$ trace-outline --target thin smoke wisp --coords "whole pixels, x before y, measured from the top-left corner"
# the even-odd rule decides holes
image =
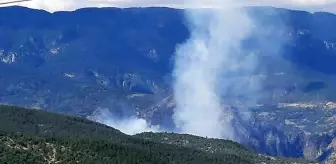
[[[256,81],[252,86],[251,79],[242,78],[233,80],[229,74],[234,74],[234,72],[239,72],[245,74],[251,74],[250,70],[255,67],[256,60],[253,54],[247,54],[242,51],[242,41],[252,33],[254,26],[253,20],[248,15],[243,8],[239,8],[234,5],[234,1],[228,0],[218,1],[218,8],[206,9],[187,9],[185,13],[191,35],[189,39],[183,44],[178,46],[176,50],[174,74],[174,97],[177,104],[173,118],[179,132],[196,135],[217,138],[224,138],[234,140],[235,136],[232,121],[232,115],[229,108],[222,103],[221,96],[222,92],[237,91],[244,95],[244,89],[248,93],[259,85]],[[190,0],[186,2],[196,3]]]
[[[151,125],[146,120],[139,118],[135,117],[121,118],[114,116],[112,112],[111,112],[106,108],[107,109],[102,108],[98,108],[90,117],[87,118],[89,119],[106,125],[117,129],[124,133],[129,135],[133,135],[144,132],[160,132],[160,127]]]

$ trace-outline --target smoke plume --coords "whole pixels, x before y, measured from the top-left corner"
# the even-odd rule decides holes
[[[134,116],[128,117],[123,118],[115,116],[113,113],[106,108],[99,108],[89,117],[87,118],[89,119],[106,125],[117,129],[126,134],[131,135],[132,135],[144,132],[158,132],[160,131],[160,127],[151,125],[145,120]]]
[[[176,125],[180,132],[190,134],[219,138],[234,139],[235,135],[232,123],[232,116],[230,107],[226,107],[222,102],[221,95],[232,91],[238,95],[237,91],[245,96],[259,86],[258,82],[249,77],[256,63],[256,59],[253,54],[246,53],[242,49],[242,42],[252,33],[254,26],[253,20],[248,15],[243,8],[236,7],[233,0],[224,0],[222,1],[216,1],[218,8],[206,9],[187,9],[185,13],[191,35],[189,39],[183,44],[177,47],[174,72],[174,95],[177,106],[174,112],[174,120]],[[245,77],[236,78],[237,72]]]

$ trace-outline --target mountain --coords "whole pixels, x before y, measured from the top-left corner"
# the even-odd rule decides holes
[[[169,70],[167,62],[174,51],[176,41],[181,42],[186,38],[187,32],[181,21],[180,13],[170,12],[169,8],[162,10],[171,16],[160,16],[154,13],[162,9],[154,9],[139,13],[144,16],[137,17],[138,9],[123,10],[119,9],[82,9],[77,12],[59,12],[52,14],[42,11],[18,7],[1,8],[0,14],[1,38],[5,38],[0,43],[1,50],[0,57],[2,62],[1,69],[6,71],[1,73],[1,81],[4,85],[1,89],[1,101],[5,103],[22,105],[46,109],[52,109],[76,115],[88,115],[97,107],[111,107],[119,101],[127,101],[129,97],[140,95],[164,94],[165,83],[164,76]],[[180,31],[181,35],[171,35],[173,31]],[[151,99],[160,98],[154,95]],[[157,22],[154,26],[149,22]],[[25,15],[22,19],[19,15]],[[128,108],[133,108],[131,104]],[[129,104],[125,103],[118,106]]]
[[[70,12],[57,12],[53,13],[20,7],[6,7],[0,9],[0,90],[0,103],[52,111],[75,116],[87,117],[103,109],[108,109],[117,117],[123,118],[135,115],[148,121],[154,125],[159,125],[170,129],[174,128],[172,116],[175,103],[171,86],[175,47],[187,40],[190,35],[182,10],[167,8],[85,8]],[[260,91],[252,96],[258,98],[258,103],[251,106],[242,106],[235,101],[241,98],[238,93],[223,95],[223,99],[234,109],[249,108],[251,112],[251,119],[247,122],[236,113],[234,123],[240,137],[239,142],[254,150],[268,154],[289,157],[303,157],[325,161],[332,158],[336,134],[336,95],[336,68],[334,64],[336,60],[336,33],[332,32],[336,24],[336,18],[334,14],[322,12],[312,13],[301,11],[264,7],[246,8],[251,16],[257,20],[259,24],[271,29],[278,29],[277,33],[262,33],[263,29],[244,44],[245,49],[256,53],[259,63],[252,77],[263,78]],[[268,45],[257,38],[278,40],[278,45]]]
[[[10,106],[0,106],[0,117],[2,121],[0,128],[0,158],[2,163],[117,163],[151,163],[156,164],[160,163],[164,164],[173,163],[228,163],[243,164],[260,162],[275,163],[310,163],[302,159],[276,158],[255,153],[248,150],[236,143],[224,140],[214,140],[192,136],[169,133],[160,134],[148,133],[140,134],[136,136],[129,136],[117,130],[107,126],[84,119],[46,112],[39,110],[31,110]],[[197,148],[208,145],[216,145],[216,149],[221,148],[217,151],[209,152],[210,147],[206,150]],[[187,145],[175,144],[177,143],[187,143]]]

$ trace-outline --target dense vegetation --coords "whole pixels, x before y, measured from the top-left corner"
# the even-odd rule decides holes
[[[241,145],[232,141],[219,139],[206,138],[190,135],[181,134],[177,135],[173,133],[141,133],[141,134],[135,135],[144,139],[162,143],[176,145],[190,148],[216,154],[228,154],[237,155],[253,161],[253,163],[260,163],[264,162],[269,163],[289,163],[294,161],[299,163],[305,160],[300,159],[276,158],[264,155],[254,153],[248,150]]]
[[[87,117],[101,108],[109,108],[115,116],[128,117],[133,114],[145,119],[153,125],[159,125],[168,129],[174,129],[173,112],[176,103],[172,89],[172,74],[176,47],[187,40],[191,34],[183,10],[167,8],[85,8],[69,12],[48,12],[20,7],[5,7],[0,9],[0,103],[23,106],[30,108],[48,109],[70,115]],[[318,150],[309,158],[316,159],[330,153],[324,151],[335,136],[336,123],[334,117],[336,110],[327,110],[323,108],[328,101],[336,102],[336,69],[334,65],[336,60],[336,33],[332,32],[336,24],[336,15],[328,13],[313,13],[266,7],[253,7],[248,10],[259,26],[252,37],[245,42],[241,50],[247,54],[255,53],[256,64],[248,75],[239,74],[232,77],[232,81],[251,78],[259,82],[254,93],[246,98],[263,105],[251,110],[251,122],[245,123],[238,117],[234,117],[234,122],[244,134],[240,135],[246,143],[241,143],[256,151],[268,154],[289,157],[304,157],[305,145],[312,143]],[[235,91],[222,94],[224,102],[236,107],[246,103],[236,103],[245,99]],[[312,103],[323,106],[309,110],[289,107],[276,110],[278,106],[284,103],[299,103],[304,106]],[[272,134],[279,139],[271,142],[268,134]],[[227,82],[227,78],[223,78],[223,83]]]
[[[103,163],[126,164],[194,164],[231,164],[244,164],[253,163],[262,161],[268,163],[289,163],[296,160],[286,159],[277,159],[256,154],[245,149],[240,145],[229,141],[208,139],[186,135],[145,133],[134,136],[128,136],[115,129],[85,119],[72,117],[35,110],[29,110],[22,108],[10,106],[0,106],[0,161],[3,163],[16,163],[20,164],[29,163]],[[221,150],[214,152],[204,151],[199,145],[205,146],[208,144],[214,144]],[[175,144],[171,144],[185,141],[186,138],[190,141],[188,145]],[[168,142],[163,142],[163,136]],[[304,160],[297,160],[304,163]]]

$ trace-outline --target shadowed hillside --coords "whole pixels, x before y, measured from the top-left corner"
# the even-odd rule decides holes
[[[70,115],[87,117],[103,108],[112,112],[115,117],[126,118],[133,115],[146,120],[152,124],[174,129],[174,124],[172,119],[173,111],[176,106],[172,92],[172,71],[176,46],[186,41],[190,34],[182,10],[166,8],[129,8],[125,9],[113,8],[87,8],[69,12],[60,12],[52,13],[20,7],[6,7],[0,9],[0,103],[53,111]],[[225,105],[230,105],[234,109],[251,109],[252,119],[244,123],[241,118],[235,117],[234,123],[241,136],[242,143],[259,152],[289,157],[306,157],[314,159],[328,159],[334,151],[332,142],[335,137],[336,122],[334,117],[336,113],[336,66],[336,33],[332,32],[336,24],[335,14],[320,12],[316,13],[264,7],[247,9],[259,24],[271,29],[277,29],[275,33],[262,33],[264,28],[243,43],[245,51],[255,53],[260,63],[252,76],[247,77],[243,74],[232,75],[232,79],[249,78],[262,79],[261,89],[253,96],[258,98],[257,104],[250,106],[241,105],[239,101],[247,98],[235,93],[224,93],[222,98]],[[280,40],[278,46],[267,46],[257,38]],[[38,128],[17,127],[19,130],[42,133]],[[56,133],[45,129],[43,133],[67,134],[65,130]],[[307,144],[310,150],[306,153]]]
[[[231,141],[219,140],[213,140],[197,137],[175,134],[167,134],[168,138],[162,138],[166,134],[141,134],[138,136],[128,136],[112,128],[84,119],[49,113],[44,111],[32,110],[10,106],[0,106],[0,117],[2,121],[0,128],[0,161],[6,163],[98,163],[113,163],[120,164],[125,163],[129,164],[134,163],[148,163],[159,164],[186,163],[199,164],[222,163],[243,164],[260,162],[273,163],[291,163],[294,161],[301,163],[308,163],[303,160],[287,159],[280,159],[257,154],[247,150],[240,145]],[[196,146],[198,145],[208,144],[216,144],[220,151],[214,152],[210,152]],[[188,140],[192,141],[186,145],[173,143],[184,142]],[[145,140],[140,138],[145,136]]]

